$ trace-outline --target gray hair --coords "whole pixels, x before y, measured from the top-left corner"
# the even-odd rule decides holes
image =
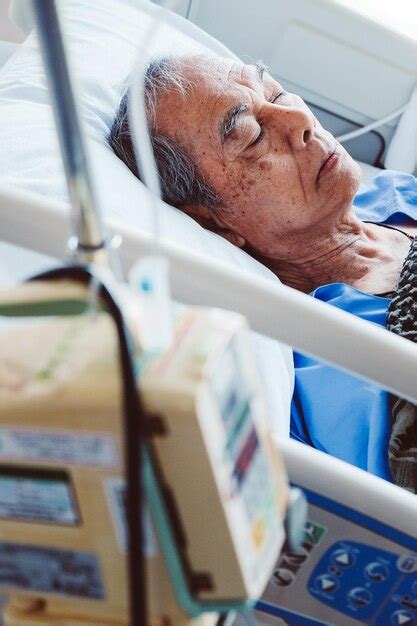
[[[168,94],[174,90],[185,96],[192,87],[192,83],[181,73],[181,64],[179,60],[171,57],[153,59],[146,69],[144,87],[145,103],[149,126],[150,136],[159,175],[163,199],[170,204],[179,207],[183,205],[200,205],[210,208],[220,208],[220,198],[213,188],[204,180],[193,158],[189,155],[184,147],[179,145],[165,134],[157,131],[156,124],[156,113],[158,101],[164,94]],[[114,152],[139,179],[140,177],[135,158],[128,118],[128,93],[126,92],[121,101],[108,139],[108,143]]]

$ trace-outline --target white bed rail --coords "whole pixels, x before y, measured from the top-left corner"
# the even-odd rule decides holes
[[[384,388],[417,403],[417,346],[409,341],[393,334],[384,329],[278,283],[246,275],[243,271],[233,269],[162,241],[160,250],[169,258],[171,266],[171,286],[173,297],[182,302],[223,308],[237,311],[246,316],[254,330],[291,346],[300,351],[333,364],[378,384]],[[0,239],[63,259],[65,257],[69,231],[68,205],[2,186],[0,190]],[[139,257],[149,252],[151,241],[149,236],[118,223],[109,221],[108,226],[123,237],[122,260],[125,271]]]
[[[417,497],[412,493],[366,471],[345,462],[321,451],[291,439],[284,439],[276,437],[276,443],[284,457],[286,467],[292,483],[351,509],[410,536],[417,538]]]

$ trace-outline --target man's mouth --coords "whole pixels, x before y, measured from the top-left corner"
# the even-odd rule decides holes
[[[334,148],[330,149],[325,158],[319,170],[317,175],[316,182],[319,182],[320,178],[332,169],[338,163],[339,159],[339,154],[337,148],[337,144]]]

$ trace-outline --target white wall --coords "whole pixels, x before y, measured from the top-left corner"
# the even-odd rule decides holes
[[[6,41],[19,42],[23,41],[24,38],[22,34],[10,21],[8,15],[10,0],[0,0],[0,40]]]
[[[417,41],[417,4],[416,0],[337,0],[340,2],[364,14],[392,29]]]

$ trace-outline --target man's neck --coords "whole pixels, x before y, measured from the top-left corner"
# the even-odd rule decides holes
[[[304,233],[298,240],[298,244],[291,243],[292,250],[285,260],[262,257],[262,262],[266,265],[286,284],[301,291],[308,293],[322,285],[334,282],[341,282],[366,289],[368,277],[382,264],[396,266],[402,259],[400,251],[397,259],[393,251],[397,238],[404,246],[407,242],[401,241],[402,234],[375,225],[362,222],[352,213],[344,222],[330,227],[324,225],[321,232]]]

